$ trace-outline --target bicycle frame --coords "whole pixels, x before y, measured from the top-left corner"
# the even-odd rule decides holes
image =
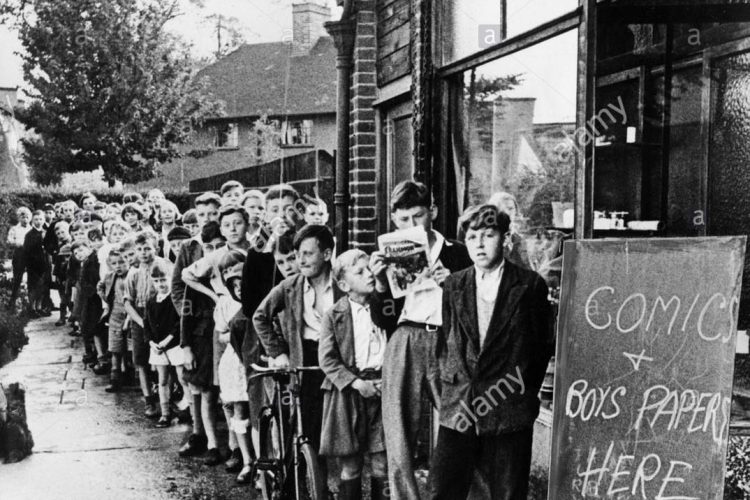
[[[275,410],[279,418],[280,425],[278,430],[279,434],[278,458],[271,461],[276,463],[274,468],[281,473],[280,483],[283,487],[287,479],[290,465],[294,467],[295,495],[299,499],[299,494],[301,487],[301,480],[299,476],[300,446],[310,440],[304,435],[301,406],[300,391],[300,374],[305,371],[319,371],[320,367],[304,367],[272,369],[253,364],[252,368],[258,372],[250,377],[250,379],[262,377],[273,377],[274,387]],[[288,391],[292,397],[289,418],[285,418],[284,407],[284,393],[280,377],[289,376]],[[291,464],[287,464],[287,438],[285,428],[287,423],[292,424],[292,417],[294,428],[292,432],[292,439],[289,444],[291,446],[292,460]],[[267,411],[270,407],[266,406],[262,411]]]

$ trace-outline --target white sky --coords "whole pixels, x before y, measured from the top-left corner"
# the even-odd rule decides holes
[[[183,15],[173,21],[169,27],[193,44],[193,52],[197,58],[209,56],[216,48],[215,27],[204,18],[213,14],[221,14],[227,17],[237,17],[247,43],[279,41],[289,34],[292,27],[292,0],[203,0],[206,6],[202,9],[185,0],[181,0]],[[5,26],[0,25],[0,87],[24,86],[20,58],[13,54],[21,49],[17,36]],[[332,9],[332,20],[340,17],[341,9],[336,6],[336,0],[314,0],[315,3],[327,5]]]
[[[577,48],[575,30],[567,35],[494,63],[490,63],[480,69],[480,73],[496,76],[513,73],[525,73],[525,82],[509,94],[514,97],[537,97],[534,122],[575,121],[575,111]],[[204,18],[215,13],[237,18],[248,43],[280,41],[289,35],[292,25],[292,0],[204,0],[205,7],[201,9],[186,0],[181,0],[184,14],[171,23],[171,28],[193,45],[195,57],[209,56],[216,47],[215,27]],[[508,34],[512,36],[542,20],[547,20],[571,10],[577,4],[577,0],[508,0]],[[494,22],[488,11],[497,11],[496,0],[452,0],[461,22],[460,28],[468,41],[475,40],[477,25]],[[0,26],[0,86],[23,86],[20,59],[12,53],[21,49],[17,39],[5,26]],[[341,10],[336,5],[336,0],[313,0],[331,7],[333,20],[339,18]]]

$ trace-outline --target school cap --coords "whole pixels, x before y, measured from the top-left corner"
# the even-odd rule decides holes
[[[168,241],[189,239],[191,238],[191,234],[189,230],[181,226],[177,226],[170,230],[167,236]]]

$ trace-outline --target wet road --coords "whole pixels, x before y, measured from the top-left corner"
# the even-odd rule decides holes
[[[142,416],[143,404],[137,389],[129,388],[115,395],[103,392],[109,376],[97,376],[81,362],[83,351],[81,340],[67,335],[68,327],[56,328],[53,317],[33,321],[27,328],[30,341],[16,360],[0,370],[0,380],[4,383],[19,381],[25,384],[28,421],[35,443],[33,455],[16,464],[0,465],[0,500],[30,499],[175,499],[248,499],[257,497],[251,486],[237,486],[233,475],[225,472],[222,466],[206,467],[200,458],[185,459],[178,457],[177,450],[190,431],[188,425],[176,425],[166,429],[155,429],[151,421]]]

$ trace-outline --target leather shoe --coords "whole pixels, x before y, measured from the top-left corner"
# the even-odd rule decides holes
[[[56,322],[55,321],[55,326],[58,327],[64,326],[66,324],[66,320],[65,319],[61,319]]]
[[[204,463],[208,466],[215,466],[222,462],[222,458],[220,453],[217,448],[212,448],[207,451],[206,456]]]
[[[253,465],[244,465],[236,478],[236,482],[239,484],[247,484],[251,482],[252,477]]]
[[[92,369],[93,372],[97,375],[102,375],[110,372],[110,367],[108,363],[106,363],[98,362]]]
[[[189,457],[201,455],[206,451],[207,439],[205,435],[191,434],[186,443],[180,448],[178,453],[180,457]]]
[[[155,425],[156,428],[165,428],[170,427],[171,423],[171,418],[168,416],[162,415],[159,419]]]
[[[237,473],[242,469],[243,463],[241,452],[238,447],[231,452],[231,456],[225,463],[225,470],[230,473]]]

